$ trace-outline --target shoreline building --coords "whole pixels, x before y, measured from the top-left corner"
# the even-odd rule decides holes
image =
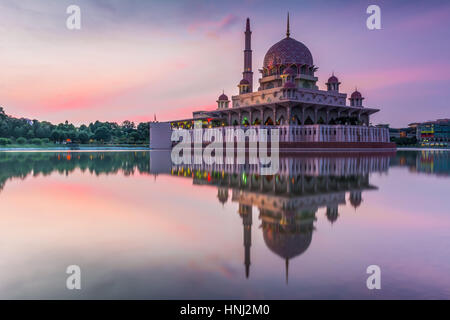
[[[224,142],[226,128],[255,129],[258,135],[260,129],[279,128],[280,148],[370,148],[395,149],[395,143],[390,143],[388,128],[376,128],[370,124],[370,116],[380,110],[363,105],[364,97],[357,89],[351,94],[347,105],[347,94],[340,91],[340,81],[333,73],[326,83],[327,90],[320,90],[317,85],[318,79],[314,73],[319,69],[314,63],[310,50],[302,43],[291,37],[289,18],[288,14],[286,37],[270,48],[265,55],[262,68],[258,71],[262,74],[257,87],[253,82],[251,35],[250,18],[246,20],[243,76],[237,86],[239,91],[238,95],[232,96],[230,100],[226,94],[222,92],[217,101],[217,109],[210,111],[195,111],[192,118],[169,122],[169,130],[186,129],[193,130],[194,124],[201,121],[203,128],[217,128],[223,132]],[[160,132],[154,128],[153,137],[158,136]],[[152,143],[152,123],[150,123],[151,140]]]
[[[435,147],[448,147],[450,139],[450,119],[439,119],[435,121],[430,121],[416,124],[416,136],[417,140],[421,146],[428,147],[430,146]]]

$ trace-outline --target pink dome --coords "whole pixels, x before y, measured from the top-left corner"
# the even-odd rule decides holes
[[[339,83],[339,82],[338,78],[333,75],[328,79],[328,83]]]
[[[227,94],[226,96],[223,92],[223,94],[219,96],[218,100],[221,101],[228,101],[228,99]]]
[[[295,88],[296,88],[295,84],[291,82],[287,82],[284,84],[284,88],[288,89]]]
[[[311,53],[307,47],[302,43],[292,38],[288,37],[273,45],[265,55],[263,67],[265,68],[269,68],[276,65],[283,64],[295,64],[300,65],[304,64],[309,66],[313,66],[313,58]]]
[[[356,91],[352,93],[351,98],[352,99],[361,99],[362,97],[361,93],[356,90]]]

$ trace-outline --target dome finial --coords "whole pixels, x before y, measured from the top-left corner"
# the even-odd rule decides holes
[[[287,30],[286,35],[289,39],[290,35],[290,28],[289,15],[289,11],[287,14]]]

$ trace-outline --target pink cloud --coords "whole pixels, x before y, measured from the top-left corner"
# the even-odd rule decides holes
[[[360,87],[375,89],[410,83],[428,81],[449,80],[450,78],[450,64],[440,64],[442,65],[432,64],[434,65],[407,66],[396,68],[388,68],[381,70],[369,71],[365,70],[360,72],[350,73],[346,74],[346,78],[353,82]],[[350,90],[354,90],[352,86]]]
[[[157,114],[158,120],[169,120],[178,119],[191,118],[192,116],[192,112],[197,111],[208,111],[216,109],[216,105],[205,105],[201,106],[189,106],[178,108],[175,110],[168,110]]]
[[[188,32],[194,32],[201,31],[206,32],[206,36],[217,38],[220,34],[224,32],[234,25],[239,21],[238,17],[232,14],[228,14],[227,16],[218,21],[204,20],[200,20],[193,23],[188,26]]]
[[[400,21],[397,27],[402,30],[415,30],[419,29],[421,30],[432,27],[438,25],[442,23],[447,23],[450,19],[450,6],[445,6],[423,12],[419,12],[419,13],[413,16]]]

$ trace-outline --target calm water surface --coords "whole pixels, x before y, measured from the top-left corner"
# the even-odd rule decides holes
[[[450,153],[441,151],[400,151],[395,155],[366,155],[350,154],[306,155],[281,159],[281,173],[276,176],[258,176],[253,168],[206,167],[173,167],[166,152],[134,152],[56,152],[0,153],[0,298],[60,298],[64,299],[99,298],[189,299],[204,298],[249,298],[253,299],[344,298],[450,298]],[[66,290],[66,267],[75,264],[82,269],[82,290]],[[374,264],[380,266],[382,273],[382,289],[369,291],[366,286],[366,267]]]

